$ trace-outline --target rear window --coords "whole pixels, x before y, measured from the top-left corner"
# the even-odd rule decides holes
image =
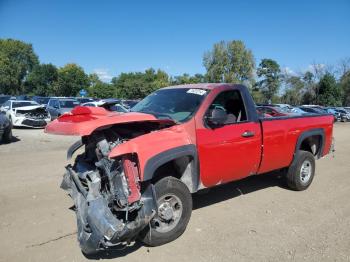
[[[74,108],[74,107],[79,105],[80,103],[78,101],[70,100],[60,100],[59,103],[60,103],[60,107],[63,108]]]

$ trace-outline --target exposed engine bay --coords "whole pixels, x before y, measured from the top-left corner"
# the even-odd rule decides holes
[[[161,128],[159,123],[143,122],[117,125],[101,130],[96,131],[89,136],[84,136],[82,140],[72,145],[68,152],[68,158],[80,147],[85,146],[85,151],[77,156],[73,165],[68,165],[62,182],[61,187],[67,191],[74,201],[78,228],[78,240],[84,253],[90,254],[102,249],[121,244],[129,243],[135,239],[142,229],[149,225],[150,221],[156,214],[157,206],[155,192],[152,184],[144,182],[140,183],[137,156],[132,154],[122,156],[111,160],[108,155],[111,150],[121,144],[133,138]]]

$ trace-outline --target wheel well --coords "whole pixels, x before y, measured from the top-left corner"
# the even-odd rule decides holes
[[[199,178],[196,167],[196,162],[192,156],[183,156],[175,159],[171,160],[160,166],[155,170],[153,177],[151,181],[154,183],[167,176],[172,176],[182,181],[188,188],[191,193],[197,192],[199,183]]]
[[[313,135],[304,139],[300,145],[299,149],[302,150],[307,151],[311,153],[315,156],[319,155],[319,152],[321,148],[322,142],[322,136],[320,135]]]

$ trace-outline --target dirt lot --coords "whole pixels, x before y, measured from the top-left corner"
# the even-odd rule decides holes
[[[268,176],[254,177],[213,189],[207,193],[194,196],[194,210],[188,228],[182,237],[172,243],[156,248],[148,248],[138,244],[126,249],[102,254],[94,259],[114,259],[120,261],[278,261],[294,260],[299,261],[350,261],[350,123],[340,123],[335,126],[336,150],[335,158],[330,156],[318,161],[315,179],[311,187],[306,192],[294,192],[283,188],[282,184],[278,179]],[[0,146],[0,261],[85,261],[76,240],[75,214],[70,209],[72,202],[59,187],[65,163],[66,149],[76,138],[47,135],[41,130],[15,129],[16,142]]]

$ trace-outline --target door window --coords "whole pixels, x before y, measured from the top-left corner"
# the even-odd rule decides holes
[[[226,112],[227,116],[227,118],[225,122],[225,126],[226,125],[247,121],[247,115],[243,100],[241,95],[239,91],[237,90],[231,90],[229,91],[225,91],[219,94],[215,99],[211,105],[210,105],[208,110],[206,116],[210,116],[211,115],[211,111],[215,109],[222,109]]]

